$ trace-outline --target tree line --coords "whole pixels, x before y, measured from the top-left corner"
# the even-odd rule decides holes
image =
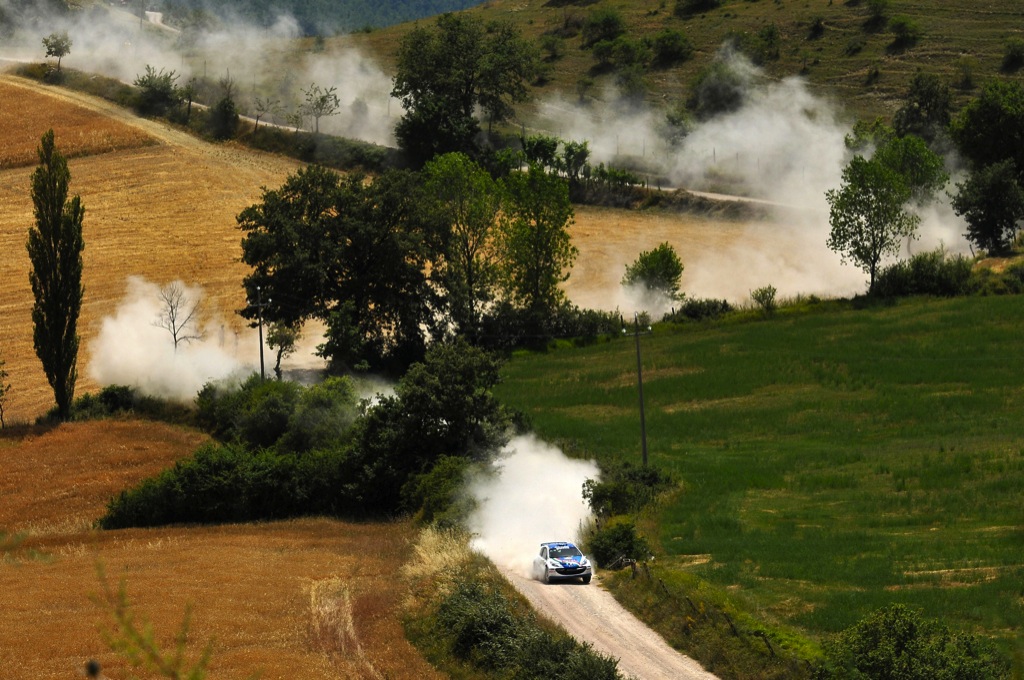
[[[880,119],[858,123],[846,143],[855,154],[844,170],[842,187],[827,192],[831,229],[827,245],[869,274],[869,290],[874,289],[882,258],[897,254],[904,240],[916,238],[920,219],[914,210],[947,186],[949,176],[940,155],[955,150],[966,163],[966,179],[948,191],[954,211],[967,222],[966,240],[979,252],[995,256],[1007,255],[1013,249],[1024,212],[1024,86],[1015,81],[992,81],[954,117],[949,88],[934,75],[918,74],[912,81],[904,104],[894,115],[891,127]]]

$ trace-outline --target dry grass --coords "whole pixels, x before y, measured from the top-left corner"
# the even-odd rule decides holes
[[[50,128],[60,131],[59,139],[61,151],[68,157],[92,155],[123,149],[131,149],[156,143],[155,139],[140,129],[120,122],[100,113],[57,99],[41,99],[37,91],[13,82],[0,82],[0,128],[4,141],[0,148],[0,169],[35,165],[38,161],[37,150],[41,135]]]
[[[201,285],[207,293],[206,309],[222,318],[227,339],[244,327],[235,311],[246,304],[240,282],[249,269],[239,262],[241,235],[234,220],[241,210],[260,199],[261,186],[276,187],[299,166],[293,161],[227,146],[208,144],[157,122],[139,119],[107,102],[76,93],[60,91],[9,76],[0,76],[0,86],[18,87],[20,106],[43,112],[53,107],[78,108],[139,131],[157,142],[151,145],[70,160],[71,193],[80,195],[85,206],[84,301],[78,329],[82,339],[77,393],[98,389],[88,376],[89,342],[97,336],[102,318],[113,313],[124,295],[128,276],[141,276],[162,285],[179,278],[189,285]],[[31,167],[0,169],[0,275],[0,359],[5,360],[11,386],[5,417],[8,422],[33,420],[53,405],[52,395],[33,348],[31,314],[32,296],[28,281],[29,263],[24,243],[33,220],[29,186]],[[58,147],[62,149],[75,132],[63,124],[76,116],[60,117],[53,124]],[[7,144],[7,129],[0,127],[0,149]]]
[[[396,570],[412,550],[413,528],[404,524],[350,524],[321,518],[263,524],[97,532],[80,526],[99,517],[110,494],[191,452],[201,435],[167,425],[126,421],[71,424],[17,435],[8,429],[0,439],[0,465],[5,471],[0,490],[0,526],[7,531],[37,525],[81,527],[75,531],[35,532],[0,560],[0,658],[7,678],[73,678],[89,658],[99,659],[108,678],[129,677],[126,663],[107,650],[101,634],[113,628],[113,616],[94,601],[103,591],[96,567],[101,563],[112,586],[123,580],[135,615],[151,622],[161,643],[168,649],[189,605],[192,610],[190,649],[197,654],[211,637],[214,642],[210,678],[246,678],[256,671],[261,678],[432,678],[438,676],[405,639],[399,611],[405,594]]]

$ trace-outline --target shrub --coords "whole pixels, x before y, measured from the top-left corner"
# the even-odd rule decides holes
[[[137,89],[135,106],[142,115],[164,115],[176,107],[181,100],[180,89],[175,85],[178,77],[175,71],[155,70],[151,65],[146,65],[144,74],[137,76],[133,84]]]
[[[905,49],[914,45],[920,40],[922,33],[920,26],[912,19],[906,16],[901,15],[893,18],[890,22],[889,28],[894,35],[894,40],[891,46],[896,49]]]
[[[676,299],[680,297],[679,290],[680,280],[684,266],[674,249],[669,243],[663,242],[651,251],[642,251],[638,257],[631,265],[627,265],[625,273],[621,281],[621,285],[626,286],[642,285],[648,291],[659,293],[670,299]]]
[[[772,315],[777,308],[776,295],[777,292],[774,286],[768,285],[751,291],[751,297],[755,303],[765,315]]]
[[[733,311],[732,305],[727,300],[686,298],[679,307],[663,317],[663,321],[678,323],[686,321],[701,321],[718,319]]]
[[[972,265],[970,261],[962,255],[950,256],[941,248],[933,251],[915,254],[910,260],[896,263],[882,269],[876,277],[871,293],[886,298],[919,295],[931,295],[945,297],[950,297],[968,294]]]
[[[589,479],[584,483],[583,496],[596,516],[604,518],[638,512],[645,506],[653,502],[659,493],[671,487],[674,483],[672,476],[653,466],[635,466],[628,462],[604,466],[600,481]]]
[[[687,17],[717,8],[721,4],[721,0],[677,0],[674,11],[677,16]]]
[[[1001,67],[1004,72],[1014,72],[1024,67],[1024,39],[1013,37],[1008,40],[1005,46]]]
[[[603,526],[596,528],[588,538],[587,544],[591,555],[594,559],[598,566],[606,568],[621,557],[636,560],[646,560],[650,555],[650,549],[645,539],[638,534],[635,525],[632,521],[623,518],[609,521]]]
[[[238,129],[239,121],[238,109],[233,98],[226,96],[221,98],[211,110],[208,120],[210,134],[216,139],[224,140],[233,138]]]
[[[581,30],[583,47],[590,47],[602,41],[613,41],[625,33],[626,29],[624,20],[618,10],[608,5],[603,5],[592,11],[585,21]]]
[[[105,529],[158,526],[179,523],[213,523],[272,520],[305,515],[335,516],[360,510],[358,495],[351,486],[352,473],[347,450],[343,448],[314,452],[302,456],[282,455],[269,450],[253,453],[238,445],[206,444],[190,458],[180,461],[173,467],[112,499],[98,525]]]
[[[464,493],[466,473],[471,464],[467,458],[456,456],[444,456],[437,461],[429,472],[419,475],[409,482],[402,490],[402,497],[404,509],[418,513],[418,518],[422,523],[433,524],[441,528],[456,528],[462,525],[473,508],[473,500]]]
[[[875,612],[840,634],[826,646],[826,660],[815,674],[815,678],[899,678],[903,680],[933,680],[937,678],[968,678],[983,680],[1009,677],[1009,666],[987,642],[975,636],[952,631],[943,624],[922,618],[919,613],[903,605],[897,604]]]
[[[684,34],[677,30],[665,29],[655,36],[652,45],[655,63],[660,66],[669,66],[689,59],[693,52],[693,45]]]

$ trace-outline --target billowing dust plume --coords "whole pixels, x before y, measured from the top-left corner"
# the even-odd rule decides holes
[[[477,506],[468,523],[473,536],[473,547],[490,558],[495,564],[529,577],[533,558],[539,551],[539,544],[546,541],[577,540],[581,529],[590,518],[590,511],[582,496],[583,482],[600,477],[598,467],[593,461],[570,459],[557,448],[531,435],[515,437],[502,451],[494,473],[470,479],[468,489]]]
[[[252,360],[258,361],[259,345],[256,332],[248,331],[237,336],[215,318],[207,316],[198,328],[203,338],[190,342],[180,342],[176,350],[170,331],[160,325],[165,307],[160,295],[161,287],[140,277],[129,277],[127,291],[114,314],[103,319],[99,333],[89,347],[88,375],[100,385],[118,384],[134,387],[145,395],[190,402],[207,382],[248,375],[259,368]],[[178,282],[189,305],[202,302],[203,296],[202,288],[185,286]],[[270,358],[270,349],[264,348],[265,355]]]

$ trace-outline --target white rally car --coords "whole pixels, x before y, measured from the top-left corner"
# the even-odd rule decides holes
[[[566,541],[557,541],[541,543],[539,554],[533,558],[533,577],[546,583],[556,580],[581,579],[584,584],[590,583],[593,573],[591,563],[574,543]]]

